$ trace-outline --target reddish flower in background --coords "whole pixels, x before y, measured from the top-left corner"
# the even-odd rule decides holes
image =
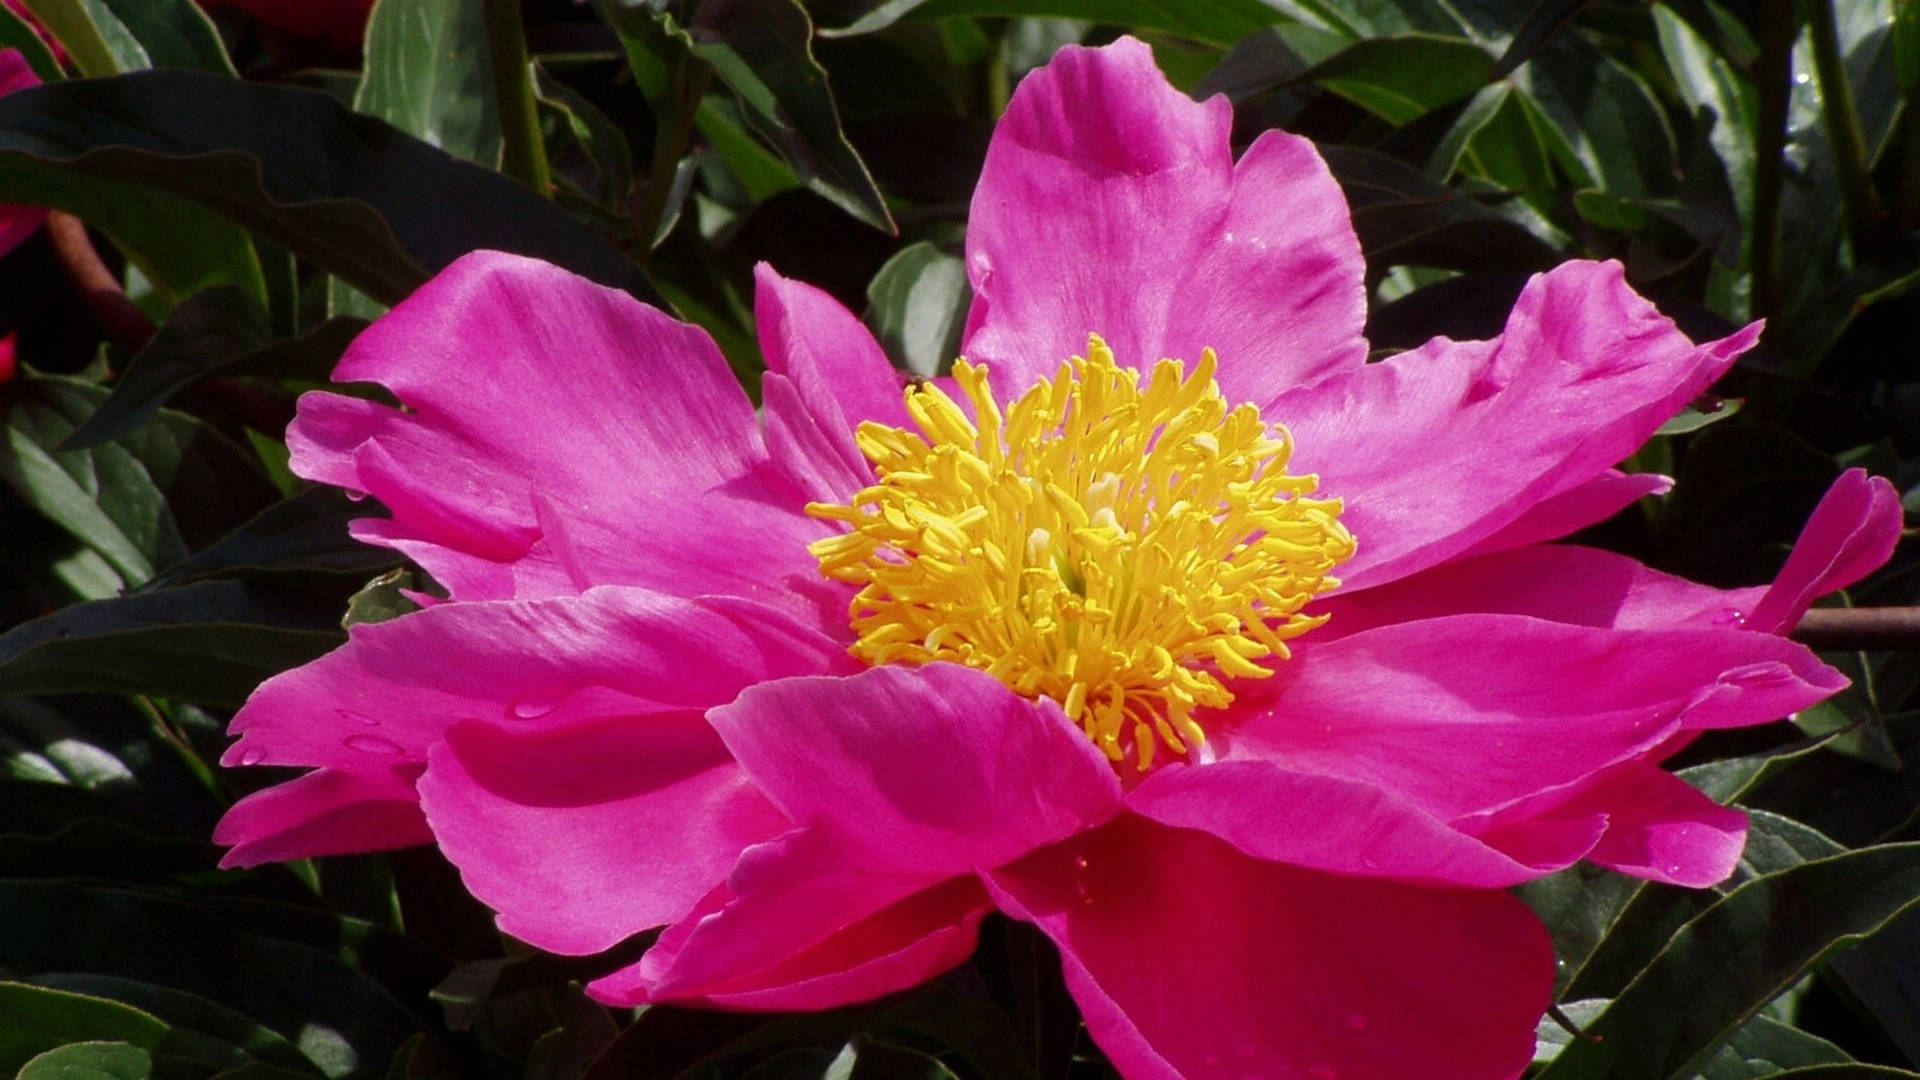
[[[1626,286],[1618,264],[1571,262],[1530,282],[1497,340],[1446,341],[1366,364],[1364,268],[1341,192],[1307,141],[1270,131],[1234,161],[1225,99],[1196,104],[1168,86],[1139,41],[1068,49],[1021,85],[996,132],[968,223],[968,365],[909,396],[860,321],[821,292],[761,268],[756,313],[768,367],[761,423],[705,333],[551,266],[488,252],[461,259],[359,338],[335,378],[384,384],[407,409],[322,392],[304,397],[289,439],[299,474],[377,497],[392,515],[357,522],[357,536],[405,552],[448,588],[452,600],[354,633],[341,650],[265,683],[236,718],[227,763],[313,766],[314,772],[241,801],[219,827],[235,864],[436,841],[509,933],[557,953],[594,953],[648,927],[668,927],[644,958],[590,987],[605,1002],[679,1001],[745,1009],[820,1008],[902,989],[961,962],[990,910],[1034,923],[1055,941],[1092,1036],[1128,1077],[1279,1075],[1462,1079],[1518,1076],[1553,982],[1549,940],[1507,887],[1586,859],[1652,880],[1704,886],[1732,872],[1746,824],[1656,765],[1703,730],[1769,721],[1834,693],[1845,680],[1783,633],[1817,596],[1857,580],[1891,551],[1900,512],[1890,484],[1854,471],[1834,485],[1773,586],[1729,592],[1688,584],[1608,552],[1546,544],[1666,484],[1610,468],[1724,371],[1758,329],[1697,346]]]
[[[45,220],[46,212],[43,208],[4,204],[0,204],[0,255],[12,250],[36,231]],[[0,49],[0,95],[39,85],[41,81],[18,49]]]
[[[331,47],[345,51],[359,47],[367,19],[375,0],[200,0],[206,8],[236,7],[246,12],[263,24],[292,35],[326,41]]]

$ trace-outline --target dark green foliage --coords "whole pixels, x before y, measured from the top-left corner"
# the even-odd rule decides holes
[[[961,260],[969,191],[1011,86],[1061,44],[1143,35],[1176,86],[1232,100],[1238,146],[1279,125],[1314,138],[1351,202],[1372,289],[1368,334],[1377,352],[1497,333],[1526,276],[1570,257],[1620,258],[1632,282],[1698,339],[1766,318],[1764,344],[1627,464],[1679,478],[1672,496],[1633,508],[1579,538],[1716,586],[1766,581],[1826,485],[1853,465],[1888,476],[1920,508],[1920,4],[1906,0],[769,0],[526,0],[520,28],[498,23],[510,5],[382,0],[363,54],[287,64],[233,11],[213,22],[191,0],[75,0],[58,6],[73,80],[20,18],[0,6],[0,47],[20,47],[48,85],[0,98],[0,199],[73,212],[153,328],[132,341],[95,331],[37,240],[0,263],[0,333],[17,331],[22,366],[0,391],[0,1076],[63,1080],[523,1077],[529,1080],[1092,1078],[1111,1074],[1083,1033],[1051,945],[1027,927],[992,918],[970,963],[912,992],[823,1014],[767,1016],[600,1006],[581,986],[640,955],[646,934],[598,957],[553,958],[504,939],[431,849],[224,871],[209,830],[233,800],[280,776],[218,769],[230,714],[260,682],[345,640],[342,627],[411,609],[401,558],[350,539],[347,522],[383,511],[291,477],[282,434],[298,393],[321,383],[361,327],[466,251],[491,247],[540,256],[698,322],[757,393],[751,273],[756,260],[827,289],[864,316],[901,368],[931,376],[954,358],[971,296]],[[1836,1080],[1920,1077],[1920,653],[1830,654],[1855,687],[1784,725],[1705,735],[1673,763],[1696,786],[1752,812],[1753,835],[1738,875],[1716,890],[1680,890],[1580,866],[1522,888],[1563,958],[1558,998],[1581,1035],[1544,1022],[1535,1074],[1545,1080]],[[1920,572],[1911,545],[1839,603],[1906,606],[1920,600]],[[504,80],[488,59],[518,32],[534,63]]]

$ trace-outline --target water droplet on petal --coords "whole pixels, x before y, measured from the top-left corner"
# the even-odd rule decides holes
[[[1739,626],[1744,625],[1746,617],[1744,613],[1737,609],[1727,607],[1714,615],[1712,621],[1717,626]]]
[[[1368,1025],[1368,1017],[1364,1012],[1356,1010],[1348,1013],[1343,1021],[1348,1029],[1357,1032],[1365,1030]]]
[[[558,705],[558,700],[540,699],[530,699],[512,705],[509,711],[513,718],[524,720],[536,719],[552,712]]]
[[[397,743],[382,736],[371,734],[357,734],[343,739],[343,745],[349,748],[366,752],[387,755],[397,755],[403,753],[403,748]]]
[[[371,727],[376,726],[380,723],[378,719],[369,715],[351,710],[343,709],[336,709],[337,714],[343,719],[361,725]]]
[[[1363,856],[1361,862],[1364,869],[1371,870],[1376,870],[1380,869],[1380,864],[1378,860],[1370,856]]]
[[[1332,1065],[1325,1063],[1316,1063],[1309,1066],[1307,1072],[1315,1080],[1337,1080],[1338,1070]]]
[[[359,489],[351,488],[342,488],[343,494],[351,501],[362,501],[368,498],[368,492]]]
[[[242,751],[238,759],[239,764],[243,766],[253,766],[261,763],[267,756],[264,750],[257,747],[250,747]]]

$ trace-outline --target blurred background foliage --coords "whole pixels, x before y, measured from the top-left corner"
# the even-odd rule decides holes
[[[64,211],[0,265],[0,1023],[0,1076],[281,1078],[1096,1077],[1111,1073],[1084,1038],[1047,944],[1021,926],[990,920],[974,961],[920,990],[830,1014],[768,1017],[601,1008],[578,988],[647,944],[588,959],[555,959],[503,939],[431,849],[223,872],[208,831],[226,805],[266,780],[216,768],[226,718],[258,682],[343,641],[342,624],[404,611],[395,556],[348,540],[345,521],[370,509],[291,477],[282,434],[297,392],[321,382],[358,329],[462,252],[482,246],[535,254],[670,309],[710,331],[751,390],[761,363],[750,324],[755,261],[826,288],[866,318],[902,368],[928,374],[953,358],[969,296],[960,257],[968,202],[992,125],[1018,80],[1064,44],[1143,36],[1177,86],[1233,101],[1237,144],[1278,125],[1316,139],[1351,201],[1368,265],[1374,349],[1497,333],[1526,276],[1568,257],[1608,257],[1696,339],[1765,317],[1764,344],[1627,464],[1679,482],[1580,538],[1716,586],[1765,581],[1827,483],[1856,464],[1892,478],[1920,512],[1920,9],[1912,0],[761,0],[383,0],[343,28],[275,18],[270,0],[204,12],[189,0],[22,0],[64,47],[57,58],[20,13],[0,8],[0,45],[22,48],[46,85],[0,98],[0,200]],[[1541,1025],[1540,1078],[1920,1077],[1920,654],[1828,653],[1855,686],[1788,724],[1703,738],[1676,764],[1699,787],[1752,810],[1753,842],[1734,882],[1697,893],[1577,868],[1524,888],[1562,954],[1560,1022]],[[1839,604],[1912,605],[1920,586],[1912,544]]]

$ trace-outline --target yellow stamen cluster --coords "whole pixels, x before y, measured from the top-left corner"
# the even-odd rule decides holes
[[[861,586],[850,607],[855,655],[869,663],[952,661],[985,670],[1024,696],[1053,698],[1115,763],[1132,755],[1142,771],[1152,766],[1157,741],[1180,755],[1206,739],[1194,712],[1229,704],[1228,680],[1270,676],[1270,659],[1289,656],[1286,642],[1325,621],[1300,609],[1339,582],[1329,572],[1355,550],[1336,499],[1312,499],[1317,477],[1287,473],[1291,437],[1249,405],[1229,407],[1214,380],[1216,356],[1208,349],[1189,376],[1177,360],[1160,360],[1143,386],[1140,371],[1119,366],[1097,335],[1086,350],[1014,401],[1004,415],[992,396],[986,366],[959,362],[954,374],[974,417],[936,386],[922,383],[907,390],[906,407],[919,433],[867,422],[855,436],[877,479],[845,504],[811,504],[809,514],[847,524],[848,531],[811,545],[824,576]]]

